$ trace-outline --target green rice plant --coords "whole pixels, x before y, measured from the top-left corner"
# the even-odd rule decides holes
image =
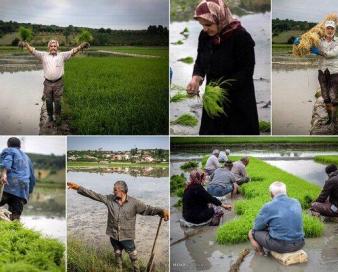
[[[78,43],[87,42],[89,43],[93,41],[93,37],[91,33],[88,30],[82,29],[80,33],[77,35],[75,39]]]
[[[176,194],[181,190],[185,188],[186,180],[186,179],[183,173],[180,175],[175,175],[171,176],[170,181],[170,193],[172,194]]]
[[[182,34],[182,35],[188,33],[189,33],[189,29],[186,27],[183,29],[184,30],[179,33]]]
[[[205,88],[205,91],[203,97],[203,107],[207,113],[209,117],[213,118],[218,117],[221,115],[223,115],[227,116],[226,112],[224,111],[224,107],[228,107],[230,103],[230,101],[228,97],[228,91],[225,89],[220,87],[220,85],[225,84],[230,84],[229,81],[225,81],[221,82],[212,82],[208,84]]]
[[[170,102],[179,102],[184,100],[188,98],[189,98],[189,97],[186,92],[177,92],[174,96],[170,97]]]
[[[333,164],[338,165],[338,155],[317,155],[319,156],[315,156],[314,159],[317,162],[325,164]]]
[[[253,177],[250,182],[241,185],[240,190],[244,198],[235,202],[234,206],[234,210],[238,217],[224,224],[218,228],[216,238],[217,242],[221,244],[242,242],[248,240],[247,235],[249,231],[253,226],[254,221],[259,211],[265,203],[271,200],[268,189],[271,183],[275,181],[281,181],[285,183],[287,187],[288,196],[297,199],[300,203],[303,209],[308,209],[310,205],[316,198],[320,192],[319,186],[310,183],[300,178],[295,176],[256,158],[250,158],[250,162],[247,168],[249,176]],[[317,237],[321,235],[324,227],[322,222],[315,218],[303,213],[303,218],[305,237]],[[205,161],[206,156],[201,161]]]
[[[188,162],[187,162],[180,166],[181,169],[184,170],[190,170],[198,167],[199,163],[195,161],[190,161]]]
[[[83,135],[168,135],[169,98],[168,85],[168,55],[160,48],[161,57],[157,58],[111,57],[74,57],[65,64],[65,86],[63,100],[64,106],[63,119],[68,120],[72,134]],[[157,52],[157,48],[153,48],[153,52]]]
[[[37,272],[46,271],[57,272],[64,271],[64,245],[60,242],[54,239],[44,238],[37,232],[24,228],[22,224],[18,222],[8,222],[0,221],[0,272],[9,271],[25,271]]]
[[[20,37],[22,40],[23,41],[27,41],[27,42],[32,40],[33,37],[32,30],[28,28],[21,26],[20,25],[18,33]]]
[[[189,56],[184,58],[178,59],[178,61],[188,64],[192,64],[194,61],[195,60],[191,57]]]
[[[175,120],[170,123],[183,126],[188,126],[193,127],[197,125],[198,123],[198,121],[196,117],[190,114],[183,114]]]
[[[179,41],[173,42],[170,44],[177,45],[182,45],[183,43],[183,41],[181,40],[177,40]]]
[[[208,159],[210,156],[211,155],[206,155],[202,157],[201,164],[202,168],[204,169]]]
[[[271,132],[271,126],[270,122],[262,120],[260,120],[259,123],[259,130],[260,132],[264,132],[266,133]]]
[[[108,272],[112,272],[119,271],[116,266],[115,260],[112,248],[101,247],[97,247],[94,245],[87,244],[75,237],[69,236],[67,243],[67,271],[72,272],[100,271]],[[123,271],[132,271],[131,263],[127,254],[123,254]],[[143,261],[139,261],[141,271],[146,271],[145,262]],[[156,267],[155,271],[165,271],[164,267]]]

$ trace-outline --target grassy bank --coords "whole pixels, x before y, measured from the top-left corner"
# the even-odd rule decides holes
[[[109,272],[113,272],[117,271],[114,256],[113,249],[105,248],[96,248],[92,245],[86,245],[80,240],[73,237],[68,237],[67,252],[68,252],[67,259],[67,264],[68,268],[67,271],[72,272],[83,272],[92,271]],[[123,271],[131,271],[131,264],[128,255],[124,253],[123,264]],[[140,261],[140,271],[146,271],[145,262]],[[160,272],[161,270],[155,269],[154,271]]]
[[[277,168],[255,158],[251,158],[250,163],[247,169],[249,175],[252,177],[252,181],[241,186],[241,193],[245,199],[236,201],[234,205],[235,208],[236,218],[226,223],[218,228],[216,238],[219,244],[237,243],[246,241],[249,230],[253,227],[253,223],[256,216],[261,207],[267,202],[271,200],[268,192],[268,188],[271,183],[278,180],[284,182],[287,187],[288,195],[299,200],[304,210],[309,208],[311,203],[319,194],[320,190],[319,186],[309,183],[302,179]],[[317,237],[321,235],[323,230],[323,224],[318,219],[307,215],[304,211],[303,216],[305,236],[308,237]]]
[[[202,136],[198,137],[171,137],[171,145],[178,145],[176,146],[185,145],[202,145],[225,144],[229,145],[234,144],[288,144],[325,144],[323,145],[329,144],[337,147],[338,145],[337,137],[316,137],[310,136],[290,137],[288,136],[284,137],[266,136],[253,136],[243,137],[239,136],[229,137],[205,137]]]
[[[9,222],[0,221],[0,272],[37,272],[48,271],[52,272],[63,271],[65,270],[64,263],[64,245],[57,240],[44,238],[38,233],[34,231],[26,229],[18,222],[7,223]]]
[[[320,156],[315,156],[314,159],[316,162],[327,164],[334,164],[338,165],[338,155],[318,155]]]
[[[291,56],[292,52],[292,45],[290,44],[272,44],[272,52],[273,56],[275,54],[290,54]]]
[[[161,168],[165,167],[166,168],[170,165],[167,163],[141,163],[121,162],[113,162],[105,164],[100,164],[96,162],[76,162],[70,161],[66,164],[68,169],[84,168],[88,167],[89,168],[100,168],[119,167],[128,167],[133,168],[148,167],[152,167],[156,168],[157,167]]]
[[[168,57],[167,52],[162,52],[160,58],[109,57],[81,57],[75,58],[66,63],[65,72],[64,118],[69,120],[70,126],[73,134],[98,134],[131,135],[168,134]]]

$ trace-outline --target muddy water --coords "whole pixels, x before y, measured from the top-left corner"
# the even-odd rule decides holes
[[[116,180],[124,180],[128,184],[129,190],[129,194],[152,206],[164,207],[168,208],[169,183],[167,176],[159,177],[132,176],[128,174],[110,173],[68,172],[68,179],[77,182],[87,188],[103,194],[111,194],[113,185]],[[82,241],[96,245],[112,248],[109,242],[109,237],[105,234],[107,217],[107,210],[104,204],[97,202],[82,196],[73,191],[68,191],[67,200],[68,235],[80,237]],[[149,257],[159,221],[159,216],[137,216],[136,229],[136,247],[140,255],[140,258],[147,261]],[[169,228],[168,223],[163,223],[160,231],[155,254],[155,263],[160,266],[168,268],[168,262],[169,254],[168,250]]]
[[[229,246],[219,245],[215,242],[216,228],[207,226],[199,229],[198,231],[190,229],[182,229],[179,224],[179,220],[182,212],[180,208],[173,207],[177,200],[174,196],[171,199],[171,244],[187,235],[191,236],[186,240],[178,243],[171,246],[171,271],[227,271],[231,265],[235,262],[239,255],[240,251],[246,248],[251,248],[249,242]],[[252,250],[240,267],[240,271],[250,272],[301,271],[315,272],[320,271],[335,271],[338,263],[338,224],[330,223],[326,223],[324,235],[319,238],[306,239],[306,243],[304,250],[309,254],[309,263],[286,267],[281,265],[271,257],[256,256]],[[305,161],[305,166],[313,168],[309,174],[299,176],[310,179],[308,181],[316,181],[321,178],[322,168],[318,166],[310,165],[311,161]],[[269,163],[273,163],[278,162],[278,166],[291,173],[297,174],[292,170],[304,166],[304,161],[300,160],[292,161],[290,166],[283,166],[284,161],[280,160],[270,160]],[[171,162],[171,175],[181,173],[180,167],[185,161],[180,162]],[[224,221],[229,220],[235,216],[233,212],[226,212]],[[229,198],[226,202],[232,202]]]
[[[256,44],[255,48],[256,62],[254,80],[259,119],[270,121],[270,107],[264,108],[262,107],[270,101],[270,71],[271,65],[270,57],[271,53],[270,44],[270,13],[252,14],[240,17],[241,22],[252,36]],[[172,83],[184,87],[186,86],[191,78],[193,68],[193,64],[186,64],[176,60],[190,56],[196,59],[198,37],[202,27],[195,21],[189,21],[187,22],[173,22],[170,26],[170,42],[173,43],[179,40],[183,41],[183,45],[170,45],[170,65],[173,70],[173,76]],[[184,113],[190,112],[194,114],[200,122],[202,107],[201,100],[196,98],[177,103],[170,103],[170,117],[172,121]],[[193,128],[184,127],[176,125],[171,125],[171,132],[174,134],[198,134],[200,123]],[[185,39],[180,33],[186,26],[189,30],[189,36]],[[172,90],[171,95],[172,97],[176,91]],[[204,90],[204,85],[199,89]]]
[[[65,243],[66,243],[66,230],[65,207],[65,189],[59,188],[52,188],[36,187],[28,203],[24,208],[23,214],[21,220],[26,227],[36,230],[40,232],[44,235],[50,237],[55,238]]]
[[[10,69],[1,64],[2,59],[0,59],[0,89],[1,93],[0,106],[0,134],[29,135],[39,135],[39,127],[40,111],[42,103],[41,99],[43,88],[43,75],[42,70],[34,70],[42,68],[34,64],[29,64],[31,68],[28,69],[24,64],[16,63],[12,65]],[[32,71],[25,71],[28,70],[33,69]]]
[[[310,125],[313,107],[315,100],[314,95],[319,86],[317,78],[318,73],[318,69],[311,67],[292,70],[288,69],[284,70],[280,69],[272,71],[272,120],[273,124],[272,129],[272,134],[277,135],[309,135]]]

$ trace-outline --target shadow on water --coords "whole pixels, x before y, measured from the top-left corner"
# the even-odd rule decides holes
[[[228,269],[237,259],[241,251],[245,248],[251,248],[249,242],[242,243],[234,245],[218,245],[215,240],[217,227],[213,227],[205,226],[200,232],[181,242],[175,244],[170,248],[171,260],[171,271],[218,271]],[[252,250],[240,267],[240,271],[251,272],[269,272],[288,271],[293,272],[304,271],[308,272],[327,271],[335,271],[338,263],[338,224],[330,223],[326,223],[325,228],[324,235],[319,238],[306,239],[306,243],[304,250],[308,253],[309,259],[308,263],[288,267],[281,265],[271,257],[256,256]],[[314,162],[311,160],[305,160],[301,158],[306,152],[306,157],[317,155],[321,155],[324,153],[317,151],[307,151],[299,154],[298,160],[288,161],[279,156],[273,157],[277,153],[265,150],[264,157],[271,158],[267,162],[295,175],[322,186],[326,178],[323,170],[325,166]],[[171,197],[171,222],[170,226],[171,234],[171,243],[183,238],[187,230],[181,228],[179,224],[179,219],[182,218],[182,209],[173,206],[177,201],[177,197]],[[185,161],[183,153],[179,153],[180,161],[171,162],[171,168],[170,175],[181,174],[180,166],[191,159],[191,154],[187,156]],[[232,212],[226,212],[226,222],[236,215]],[[252,156],[258,153],[252,150],[247,150],[246,155]],[[298,152],[289,150],[288,154],[285,158],[289,158]],[[225,201],[231,203],[230,198]],[[263,156],[263,151],[259,153]]]

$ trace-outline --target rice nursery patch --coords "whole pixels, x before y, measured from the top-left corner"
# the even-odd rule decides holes
[[[196,117],[191,114],[183,114],[175,120],[170,123],[183,126],[188,126],[193,127],[197,125],[198,123],[198,121]]]
[[[281,181],[285,183],[287,187],[288,195],[299,200],[303,209],[308,209],[310,205],[318,196],[320,192],[319,186],[309,183],[302,179],[286,172],[276,167],[270,165],[258,159],[251,157],[247,169],[249,176],[253,179],[248,183],[244,184],[240,187],[240,191],[245,199],[234,202],[234,210],[237,215],[236,218],[224,224],[218,228],[216,236],[217,242],[221,244],[236,243],[247,241],[247,235],[249,231],[253,226],[254,220],[259,211],[264,204],[271,200],[269,196],[268,188],[271,183],[275,181]],[[310,216],[304,213],[303,217],[305,237],[317,237],[321,235],[324,227],[322,222],[316,218]],[[232,156],[231,160],[238,159]],[[204,156],[202,161],[207,161]]]
[[[338,155],[318,155],[320,156],[315,156],[314,159],[316,162],[327,164],[334,164],[338,165]]]
[[[64,104],[63,118],[69,121],[72,133],[82,135],[94,134],[105,135],[161,135],[168,134],[168,117],[169,113],[168,104],[168,55],[157,58],[110,57],[78,57],[66,62]]]
[[[176,204],[173,206],[178,207],[182,206],[182,198],[183,196],[186,183],[186,179],[183,173],[180,174],[182,175],[175,175],[171,176],[170,181],[170,192],[173,196],[174,195],[179,198]]]
[[[213,118],[218,117],[222,115],[228,116],[224,110],[224,106],[228,107],[230,103],[227,90],[221,87],[220,85],[225,84],[230,84],[225,81],[223,82],[212,82],[205,87],[205,91],[203,95],[203,107],[207,113],[209,117]]]
[[[194,60],[193,58],[189,56],[190,57],[187,57],[183,58],[177,60],[179,61],[187,64],[191,64],[195,61]]]
[[[260,120],[259,123],[259,131],[262,132],[266,132],[264,133],[271,132],[271,126],[270,122],[262,120]]]
[[[187,162],[180,166],[181,169],[184,170],[191,170],[198,167],[199,163],[195,161],[190,161],[188,162]]]
[[[0,272],[14,272],[12,271],[21,272],[40,272],[44,271],[59,272],[64,271],[64,245],[60,242],[54,239],[44,238],[37,232],[24,228],[22,224],[18,222],[8,222],[0,221]]]

